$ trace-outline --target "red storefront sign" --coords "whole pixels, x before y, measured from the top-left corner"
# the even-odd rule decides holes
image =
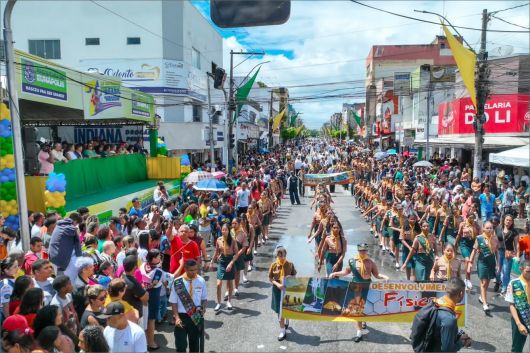
[[[505,133],[522,133],[530,131],[529,95],[500,95],[492,96],[487,102],[485,106],[485,112],[487,121],[484,126],[486,134]],[[470,98],[462,98],[447,102],[439,105],[439,116],[438,135],[467,134],[474,134],[473,122],[475,118],[476,112]]]

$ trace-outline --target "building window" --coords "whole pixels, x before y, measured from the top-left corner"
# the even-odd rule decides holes
[[[441,43],[440,46],[441,49],[445,49],[446,47],[445,43]]]
[[[85,38],[85,45],[100,45],[100,38]]]
[[[193,122],[201,122],[202,120],[202,107],[199,105],[193,105]]]
[[[212,117],[212,124],[219,124],[221,113],[222,112],[216,112]]]
[[[200,53],[197,49],[193,48],[192,49],[192,64],[195,68],[200,70],[201,69],[200,62]]]
[[[5,60],[5,53],[4,42],[2,39],[0,42],[0,61],[4,62]]]
[[[60,40],[28,40],[29,53],[47,59],[60,59],[61,57],[60,44]]]
[[[141,40],[140,37],[128,37],[127,40],[127,45],[137,45],[141,44]]]

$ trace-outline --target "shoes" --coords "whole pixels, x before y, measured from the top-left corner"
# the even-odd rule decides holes
[[[484,302],[481,296],[480,297],[479,295],[478,300],[481,304],[484,304]]]
[[[355,341],[353,342],[359,343],[362,339],[362,335],[359,335],[359,334],[355,336],[353,340]]]
[[[234,292],[234,297],[239,297],[239,291],[236,289]]]
[[[254,250],[253,253],[255,255],[257,255],[257,250]],[[249,269],[249,271],[250,271],[250,270]]]
[[[290,324],[289,319],[286,319],[285,324],[285,328],[286,330],[289,326],[289,322]]]
[[[473,288],[472,284],[470,280],[465,279],[464,281],[467,289],[470,290]]]
[[[398,269],[401,267],[399,263],[396,262],[395,264],[395,268]]]
[[[244,278],[242,282],[244,284],[248,284],[249,282],[250,281],[246,278]]]
[[[498,292],[500,288],[500,283],[496,282],[498,283],[495,283],[494,288],[494,292]]]
[[[278,341],[282,341],[286,339],[286,333],[283,329],[278,336]]]
[[[486,312],[490,311],[489,305],[486,303],[487,304],[483,304],[483,310]]]
[[[232,305],[228,300],[227,305],[227,310],[233,310],[233,306]]]
[[[155,351],[161,348],[159,347],[161,346],[156,346],[154,347],[148,347],[148,351]]]
[[[252,265],[249,265],[247,271],[250,272],[252,271]],[[254,251],[254,254],[258,253]]]
[[[214,309],[215,312],[218,312],[221,308],[221,303],[217,303],[217,304]]]
[[[228,295],[229,295],[228,291],[225,292],[224,301],[227,301],[228,299]]]

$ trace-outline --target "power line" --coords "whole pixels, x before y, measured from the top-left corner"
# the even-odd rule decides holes
[[[497,13],[506,11],[522,7],[528,6],[530,3],[526,2],[526,3],[519,5],[508,8],[495,11],[491,12],[491,14],[495,14]]]
[[[529,27],[522,26],[508,21],[499,17],[496,16],[492,14],[491,17],[501,21],[508,24],[518,27],[526,29],[530,29]]]
[[[440,27],[440,23],[432,21],[422,19],[409,16],[393,12],[379,8],[366,4],[360,2],[355,0],[350,0],[350,1],[359,5],[367,7],[378,11],[396,16],[413,20],[426,23],[434,24]],[[487,32],[510,33],[530,33],[530,31],[518,31],[502,30],[498,30],[488,29]],[[475,28],[460,26],[454,26],[454,28],[457,28],[478,31],[483,31],[479,28]]]

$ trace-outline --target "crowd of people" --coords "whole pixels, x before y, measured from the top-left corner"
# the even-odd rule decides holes
[[[129,144],[125,142],[121,142],[117,144],[108,143],[103,140],[94,139],[86,142],[88,143],[78,143],[74,144],[66,141],[51,143],[42,143],[37,157],[40,164],[39,175],[47,175],[53,172],[55,163],[60,162],[67,163],[72,160],[96,158],[101,158],[138,153],[147,153],[143,147],[141,139],[139,139],[133,144]]]
[[[516,217],[526,217],[530,189],[523,174],[517,183],[503,175],[500,185],[485,178],[483,182],[473,179],[469,170],[449,161],[426,167],[414,167],[408,157],[388,155],[379,158],[373,150],[362,146],[310,141],[304,144],[283,146],[266,155],[251,153],[241,156],[242,166],[234,178],[224,177],[230,190],[222,192],[196,191],[192,184],[187,185],[176,199],[171,199],[161,181],[153,192],[154,203],[147,208],[135,197],[129,209],[123,208],[104,225],[84,207],[63,218],[55,212],[30,214],[31,234],[30,251],[22,252],[20,234],[4,227],[0,216],[0,251],[1,269],[0,296],[3,349],[9,352],[144,352],[160,349],[155,340],[156,327],[166,321],[173,325],[176,349],[180,352],[200,350],[204,316],[209,298],[215,298],[214,311],[234,310],[234,300],[249,284],[249,273],[255,269],[254,258],[269,240],[269,230],[288,191],[292,205],[300,204],[299,196],[305,196],[304,175],[349,172],[351,184],[342,186],[351,191],[354,206],[368,222],[375,242],[383,255],[393,258],[396,269],[404,271],[407,279],[419,281],[448,281],[449,294],[437,304],[450,310],[446,319],[456,326],[453,302],[472,288],[471,277],[475,262],[480,283],[480,302],[489,314],[488,289],[491,280],[495,281],[494,291],[499,291],[511,305],[514,351],[521,351],[528,333],[529,312],[530,248],[529,223],[521,234],[515,227]],[[388,279],[369,256],[369,243],[357,244],[358,255],[351,259],[345,259],[348,244],[341,224],[333,207],[333,194],[338,186],[323,183],[312,187],[310,207],[315,210],[307,241],[315,244],[316,271],[330,278],[352,275],[354,281],[368,283],[375,279]],[[286,339],[289,322],[280,316],[285,277],[296,275],[295,264],[287,260],[287,249],[278,244],[268,274],[272,286],[271,307],[277,313],[280,330],[278,341]],[[471,344],[470,336],[457,336],[457,330],[446,337],[438,337],[435,346],[450,351]],[[216,270],[216,294],[209,296],[203,272]],[[360,342],[367,333],[366,323],[358,322],[354,342]],[[512,270],[519,261],[522,275],[512,279]]]

